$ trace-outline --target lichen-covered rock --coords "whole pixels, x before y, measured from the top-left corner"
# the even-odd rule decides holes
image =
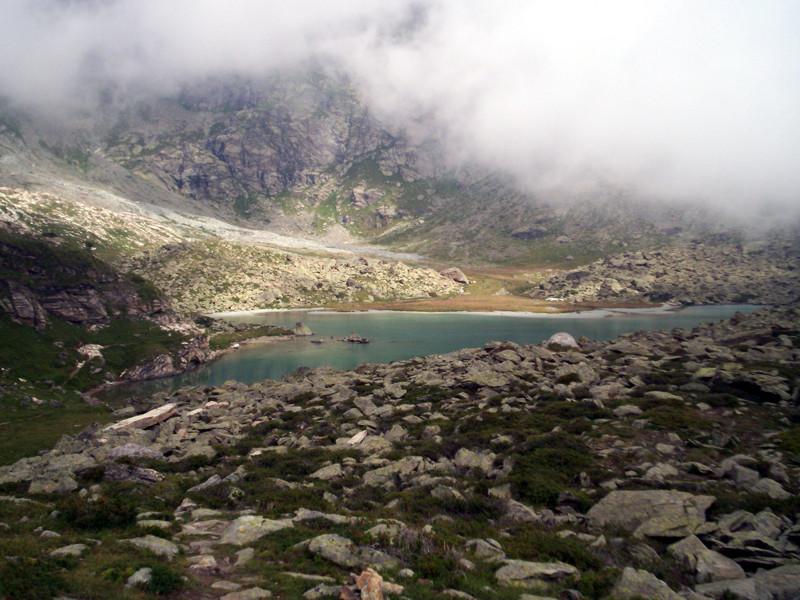
[[[121,540],[121,541],[132,544],[138,547],[142,548],[171,560],[177,556],[179,552],[177,545],[165,539],[152,535],[147,535],[143,537]]]
[[[675,592],[665,583],[647,571],[626,567],[611,593],[611,597],[620,600],[627,600],[633,598],[646,598],[650,600],[683,600],[681,596]]]
[[[336,534],[325,534],[314,538],[309,543],[308,550],[314,554],[318,555],[342,567],[352,568],[360,565],[361,561],[356,553],[357,549],[351,540]]]
[[[75,557],[82,555],[87,549],[87,545],[78,543],[79,544],[74,544],[57,549],[50,552],[50,556],[57,557],[64,557],[68,556]]]
[[[152,579],[152,568],[147,567],[136,570],[127,580],[125,586],[128,587],[142,586],[148,584]]]
[[[532,562],[521,560],[506,560],[501,568],[496,571],[495,577],[500,585],[515,585],[529,587],[538,587],[542,582],[560,580],[570,576],[579,576],[579,570],[575,567],[563,562]]]
[[[274,520],[266,519],[260,516],[252,515],[245,515],[234,520],[225,530],[220,539],[220,543],[238,545],[240,546],[250,544],[270,533],[286,528],[290,528],[294,526],[292,520],[288,519],[278,520]]]
[[[272,597],[272,593],[268,590],[259,587],[255,587],[244,590],[232,592],[222,596],[220,600],[260,600]]]
[[[689,566],[694,570],[699,582],[741,578],[746,575],[741,566],[731,559],[706,547],[696,536],[692,535],[669,546],[668,551],[672,554],[686,561]]]
[[[642,490],[640,491],[613,491],[592,507],[587,514],[590,523],[595,527],[616,526],[640,536],[667,537],[685,537],[694,533],[706,522],[705,512],[715,500],[714,496],[698,495],[672,490]]]

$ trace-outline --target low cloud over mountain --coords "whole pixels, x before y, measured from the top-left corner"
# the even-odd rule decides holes
[[[223,3],[182,0],[166,3],[153,0],[67,1],[4,2],[0,7],[0,19],[5,25],[0,44],[0,93],[18,104],[62,111],[142,94],[171,94],[194,81],[231,73],[256,77],[280,68],[295,68],[313,62],[344,74],[357,85],[375,113],[415,135],[440,135],[454,162],[475,161],[510,172],[535,190],[590,188],[600,181],[628,187],[640,195],[683,200],[701,200],[746,216],[796,212],[800,201],[800,75],[799,6],[792,2],[563,2],[410,0],[328,2],[308,0],[285,4],[242,0]]]

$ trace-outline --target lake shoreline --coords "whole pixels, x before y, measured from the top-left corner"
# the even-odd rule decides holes
[[[314,332],[315,337],[297,336],[265,336],[240,342],[240,347],[219,349],[212,360],[189,372],[174,377],[160,378],[174,382],[162,386],[140,386],[139,396],[196,385],[219,385],[231,379],[247,383],[269,379],[277,379],[301,366],[312,368],[352,369],[363,363],[385,363],[433,354],[445,354],[462,349],[479,347],[493,340],[508,340],[522,345],[539,343],[559,331],[567,331],[577,339],[580,335],[599,341],[613,339],[623,334],[643,330],[653,331],[695,327],[699,324],[729,317],[736,312],[748,313],[759,309],[762,305],[708,305],[689,307],[666,304],[657,307],[604,309],[565,314],[486,312],[439,313],[377,310],[344,312],[315,309],[242,311],[227,314],[234,321],[246,322],[284,320],[279,326],[290,327],[289,321],[304,321]],[[323,343],[341,338],[354,331],[374,342],[366,346]],[[304,340],[324,342],[304,344]],[[130,389],[136,389],[138,384],[130,384]],[[129,388],[123,381],[120,389]]]
[[[318,315],[357,314],[403,314],[426,315],[466,315],[529,318],[602,318],[615,315],[656,314],[679,310],[693,305],[682,305],[666,303],[658,306],[640,307],[611,307],[576,309],[571,311],[545,312],[501,310],[452,310],[442,311],[387,309],[366,309],[344,310],[327,307],[263,309],[212,313],[202,313],[206,317],[219,319],[247,317],[274,313],[301,312]],[[726,306],[722,305],[703,305],[706,306]],[[552,310],[561,310],[554,306]]]

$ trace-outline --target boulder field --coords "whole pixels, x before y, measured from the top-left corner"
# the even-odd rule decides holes
[[[62,438],[51,451],[0,468],[0,540],[7,561],[60,560],[65,598],[114,587],[121,598],[165,581],[164,569],[177,576],[169,593],[176,598],[501,598],[727,599],[784,600],[800,597],[799,432],[800,310],[792,306],[767,309],[687,330],[633,333],[602,344],[582,337],[574,347],[492,342],[482,347],[387,364],[366,364],[352,371],[299,369],[279,381],[190,388],[151,398],[148,410]]]

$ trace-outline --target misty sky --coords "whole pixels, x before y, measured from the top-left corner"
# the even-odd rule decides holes
[[[331,61],[356,82],[373,111],[399,126],[436,125],[454,158],[504,168],[537,189],[607,181],[662,198],[704,199],[739,212],[764,211],[768,205],[800,209],[800,1],[638,1],[539,2],[528,0],[297,0],[290,2],[243,0],[3,0],[0,4],[0,93],[16,102],[47,107],[75,106],[110,82],[119,88],[168,94],[198,78],[229,73],[258,75],[313,59]]]

